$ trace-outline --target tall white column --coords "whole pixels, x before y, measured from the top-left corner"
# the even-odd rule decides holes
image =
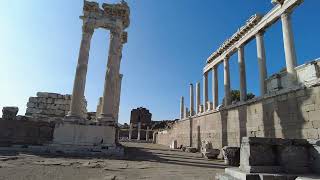
[[[230,57],[225,57],[224,62],[224,84],[225,102],[224,102],[226,107],[227,106],[231,104],[231,100],[230,83],[230,75],[229,64],[229,60],[228,58]]]
[[[189,111],[188,107],[185,107],[185,112],[183,113],[185,113],[184,117],[187,118],[189,117]]]
[[[185,117],[185,112],[184,114],[185,109],[184,104],[184,98],[185,97],[181,96],[180,105],[180,119],[184,119]]]
[[[247,96],[246,73],[245,66],[244,53],[244,49],[243,47],[239,47],[238,50],[238,58],[239,70],[240,86],[240,101],[245,101],[247,100]]]
[[[82,37],[77,67],[74,82],[72,96],[70,108],[70,112],[69,110],[68,115],[70,117],[81,118],[82,111],[82,107],[81,107],[84,97],[85,88],[86,82],[86,78],[88,65],[90,46],[92,37],[94,30],[94,26],[91,24],[84,24],[82,28]]]
[[[109,54],[106,73],[104,89],[103,97],[102,112],[100,115],[99,120],[100,122],[105,123],[109,125],[114,125],[115,121],[114,112],[114,107],[115,99],[114,97],[116,93],[117,83],[119,75],[121,58],[122,54],[121,55],[122,47],[122,41],[121,36],[123,32],[122,33],[122,28],[115,28],[111,30],[110,31],[110,41]]]
[[[115,97],[114,109],[113,111],[114,113],[115,120],[118,124],[119,110],[120,106],[121,90],[122,80],[123,76],[121,73],[118,78],[116,87],[115,94],[114,99]]]
[[[260,32],[256,34],[257,53],[257,54],[259,70],[260,95],[261,96],[265,95],[267,90],[265,81],[267,77],[266,57],[264,42],[264,32]]]
[[[213,103],[213,109],[215,110],[218,106],[218,73],[217,66],[219,65],[217,65],[213,67],[212,70],[212,91],[213,95],[212,93]]]
[[[286,66],[288,78],[290,85],[296,85],[297,81],[297,74],[295,68],[297,65],[296,54],[295,49],[294,40],[291,22],[291,14],[287,12],[286,12],[281,15],[283,38],[284,46],[286,62]]]
[[[197,114],[200,113],[200,107],[201,103],[200,94],[200,82],[197,82],[196,85],[196,112]]]
[[[138,125],[138,133],[137,140],[140,140],[141,138],[140,134],[141,136],[141,122],[139,122]]]
[[[194,90],[192,82],[190,85],[190,116],[193,116],[194,114]]]
[[[208,101],[208,72],[207,72],[203,74],[203,99],[204,111],[205,113],[208,109],[207,103]]]

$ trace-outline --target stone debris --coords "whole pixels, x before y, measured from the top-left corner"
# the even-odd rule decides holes
[[[0,168],[11,168],[16,166],[11,164],[5,163],[0,163]]]
[[[32,164],[40,165],[49,166],[70,166],[77,163],[80,163],[78,162],[63,160],[56,159],[52,160],[48,159],[50,160],[47,160],[37,161]]]
[[[84,163],[83,162],[82,167],[93,168],[104,168],[105,167],[105,163],[98,161],[89,161]]]
[[[239,166],[240,162],[240,148],[238,147],[234,147],[226,146],[222,148],[222,152],[224,159],[226,165],[233,166]]]
[[[16,156],[0,156],[0,161],[7,161],[12,160],[16,160],[19,158]]]
[[[191,147],[186,147],[186,148],[185,152],[194,153],[196,153],[198,151],[197,148]]]
[[[38,92],[36,97],[30,97],[28,102],[27,105],[26,115],[28,116],[39,117],[64,117],[68,113],[70,109],[71,99],[71,95],[65,95],[54,93],[42,92]],[[85,117],[87,116],[87,103],[85,99],[86,98],[83,98],[82,105],[82,116]]]
[[[211,142],[206,141],[202,141],[202,145],[201,149],[202,157],[203,157],[207,159],[217,159],[218,155],[220,154],[220,150],[218,149],[213,149],[212,144]]]
[[[17,107],[3,107],[2,112],[2,119],[5,120],[12,120],[16,119],[16,116],[19,110],[19,108]]]

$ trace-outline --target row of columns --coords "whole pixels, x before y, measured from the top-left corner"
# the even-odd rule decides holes
[[[138,131],[137,140],[141,140],[141,124],[139,121],[138,126]],[[132,140],[132,137],[133,125],[134,124],[130,123],[129,134],[129,140]],[[149,134],[150,130],[148,126],[147,125],[146,135],[146,139],[148,142],[149,138]]]
[[[281,16],[284,46],[287,72],[289,84],[293,86],[297,84],[297,76],[295,68],[297,64],[294,42],[291,22],[290,13],[285,11]],[[257,56],[259,69],[260,93],[261,97],[267,93],[267,89],[265,81],[267,77],[266,56],[264,41],[264,31],[259,31],[256,35]],[[237,49],[238,55],[239,74],[240,88],[240,101],[247,101],[247,87],[246,76],[244,46],[242,45]],[[229,65],[229,54],[223,59],[224,73],[224,105],[227,106],[231,104],[230,72]],[[218,103],[218,74],[217,70],[219,64],[216,64],[212,69],[212,84],[213,110],[217,109]],[[209,102],[208,95],[208,72],[203,73],[203,111],[205,112],[211,110],[208,106]],[[197,113],[199,113],[201,105],[200,98],[200,85],[201,84],[197,83],[196,90],[196,97]],[[184,107],[184,99],[182,96],[181,101],[181,119],[188,117],[188,113],[184,112],[188,109]],[[195,115],[192,114],[193,106],[193,86],[191,83],[190,88],[190,116]]]
[[[122,56],[122,52],[123,44],[122,37],[123,29],[121,21],[117,21],[115,27],[110,30],[110,42],[108,60],[106,74],[105,79],[103,96],[101,102],[100,112],[97,112],[97,116],[99,121],[107,124],[114,125],[118,118],[120,98],[122,75],[119,73],[120,69],[120,64]],[[84,97],[88,64],[89,55],[91,39],[94,32],[95,26],[89,23],[85,23],[83,26],[81,44],[76,72],[73,89],[72,96],[70,111],[67,116],[77,119],[81,118],[81,102]]]

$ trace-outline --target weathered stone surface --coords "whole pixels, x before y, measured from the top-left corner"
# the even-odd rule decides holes
[[[197,148],[191,147],[186,147],[186,148],[185,152],[194,153],[196,153],[198,151]]]
[[[69,113],[71,100],[71,95],[63,95],[55,93],[42,92],[38,92],[36,97],[30,97],[28,102],[27,105],[26,115],[36,117],[42,116],[53,117],[63,117]],[[87,116],[87,110],[86,108],[87,104],[85,99],[83,99],[81,103],[82,111],[82,116],[85,117]]]
[[[285,146],[281,148],[281,152],[278,160],[283,168],[284,172],[288,173],[297,174],[301,174],[308,173],[310,172],[310,168],[309,164],[310,164],[309,158],[309,154],[308,149],[306,146]]]
[[[2,112],[2,118],[5,120],[13,120],[15,119],[17,114],[19,110],[19,108],[17,107],[3,107]]]
[[[226,165],[235,166],[239,166],[240,164],[240,148],[238,147],[232,147],[226,146],[222,148],[222,151],[224,159]]]

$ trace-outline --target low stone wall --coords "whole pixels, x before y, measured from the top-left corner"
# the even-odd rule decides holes
[[[63,117],[67,114],[70,109],[71,97],[71,95],[63,95],[55,93],[39,92],[38,92],[36,97],[30,97],[27,106],[26,114],[24,114],[28,116],[39,117]],[[84,98],[82,105],[82,110],[83,114],[82,115],[84,118],[87,117],[87,103],[85,99]]]
[[[307,139],[319,139],[320,135],[320,86],[315,87],[294,89],[286,91],[271,93],[261,98],[257,98],[244,103],[239,103],[217,111],[212,111],[204,113],[176,122],[171,129],[158,132],[156,137],[157,143],[169,146],[175,140],[177,140],[178,145],[189,146],[200,148],[202,140],[206,140],[212,143],[213,148],[221,148],[225,146],[240,146],[241,138],[246,136],[255,137],[259,137]]]
[[[7,146],[16,144],[29,145],[41,145],[48,142],[52,141],[53,137],[54,128],[55,124],[53,123],[43,122],[39,122],[20,120],[6,120],[0,119],[0,146]]]

